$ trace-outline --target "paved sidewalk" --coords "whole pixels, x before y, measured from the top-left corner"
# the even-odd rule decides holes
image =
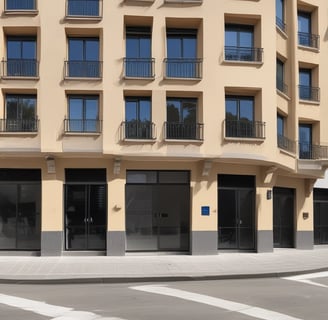
[[[121,257],[91,256],[32,257],[0,256],[0,283],[17,282],[31,283],[38,282],[51,283],[100,282],[158,281],[204,279],[214,279],[260,277],[274,277],[291,275],[309,272],[328,270],[328,247],[317,247],[313,250],[279,249],[275,249],[273,253],[219,253],[218,255],[204,256],[178,255],[129,255]]]

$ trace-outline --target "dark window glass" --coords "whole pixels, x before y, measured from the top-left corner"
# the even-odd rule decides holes
[[[299,11],[298,14],[298,37],[299,45],[312,47],[312,40],[311,35],[312,31],[311,30],[312,28],[311,23],[312,25],[311,18],[311,13]]]
[[[76,96],[72,95],[68,97],[69,131],[82,132],[99,132],[99,96]]]
[[[7,37],[7,76],[37,76],[36,46],[36,37]]]
[[[100,77],[100,72],[99,49],[99,38],[68,38],[68,60],[69,58],[68,67],[68,72],[70,77]]]
[[[278,27],[284,31],[285,30],[284,17],[284,0],[276,0],[276,23]]]
[[[95,17],[99,16],[99,0],[66,0],[68,1],[67,5],[68,15],[71,16],[95,16]]]
[[[66,183],[93,183],[91,182],[98,183],[106,183],[107,180],[106,175],[106,169],[65,169],[65,179]]]
[[[312,70],[310,69],[300,69],[299,72],[299,82],[300,86],[299,89],[299,93],[300,99],[307,100],[312,100]]]
[[[277,59],[276,62],[276,87],[279,91],[284,92],[286,91],[284,87],[284,64],[281,60]]]
[[[6,0],[6,10],[35,10],[36,8],[35,0]]]
[[[312,125],[310,124],[300,124],[299,127],[299,142],[300,158],[307,159],[312,159],[313,155],[312,148]]]
[[[277,117],[277,134],[280,136],[284,136],[284,126],[285,118],[282,116],[278,114]]]

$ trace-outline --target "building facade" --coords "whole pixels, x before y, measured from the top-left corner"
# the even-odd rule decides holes
[[[276,247],[311,249],[313,245],[328,242],[328,230],[325,226],[325,204],[314,207],[314,202],[326,197],[325,189],[319,189],[314,200],[314,185],[317,179],[323,177],[328,163],[327,92],[323,89],[328,81],[328,47],[326,43],[328,4],[326,0],[224,0],[0,0],[1,18],[0,48],[3,56],[1,65],[0,190],[0,251],[15,254],[29,253],[45,255],[82,254],[122,255],[132,252],[183,252],[193,254],[216,254],[221,250],[271,251]]]

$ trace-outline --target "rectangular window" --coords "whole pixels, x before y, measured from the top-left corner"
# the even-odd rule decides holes
[[[66,73],[68,77],[91,78],[101,78],[101,64],[99,60],[100,53],[99,50],[99,38],[68,38],[68,59]]]
[[[125,100],[125,135],[124,135],[126,139],[152,139],[153,135],[153,125],[151,121],[151,101],[150,97],[126,97]]]
[[[285,31],[285,23],[284,4],[285,1],[283,0],[276,0],[276,26],[277,26],[283,31]]]
[[[20,77],[34,77],[38,76],[38,66],[36,57],[37,55],[37,43],[35,37],[25,37],[7,36],[7,63],[5,75],[9,76]]]
[[[276,88],[281,92],[285,94],[289,93],[288,92],[288,89],[286,83],[285,85],[284,76],[284,62],[279,59],[277,59],[276,62]]]
[[[197,105],[198,103],[196,98],[167,98],[167,112],[166,135],[166,139],[177,139],[198,140],[202,140],[202,124],[197,123]]]
[[[299,155],[300,159],[313,159],[314,153],[313,155],[312,140],[312,125],[310,124],[299,124]]]
[[[299,99],[303,100],[312,101],[319,101],[319,88],[317,87],[313,87],[312,84],[312,69],[302,68],[300,69],[299,70]]]
[[[126,27],[126,47],[125,70],[125,76],[128,77],[147,78],[154,77],[154,73],[153,69],[154,61],[151,57],[151,27]]]
[[[38,125],[37,127],[36,104],[37,99],[35,95],[20,95],[6,94],[6,110],[5,131],[12,132],[33,132],[37,131]]]
[[[82,16],[91,17],[99,17],[100,15],[100,8],[99,1],[101,0],[67,0],[67,16],[73,16],[84,17]]]
[[[201,78],[201,60],[197,58],[197,29],[174,29],[168,28],[166,31],[167,39],[167,43],[166,76],[174,78]]]
[[[101,132],[99,117],[99,96],[85,96],[70,95],[68,98],[68,118],[65,124],[65,132],[84,132],[97,133]]]
[[[298,43],[301,47],[302,46],[319,49],[319,36],[315,34],[312,34],[312,16],[311,12],[298,11]]]
[[[36,0],[5,0],[5,10],[36,10]]]
[[[264,138],[264,124],[258,121],[254,121],[254,97],[248,96],[231,96],[227,95],[225,99],[226,118],[225,123],[226,137],[254,138]]]

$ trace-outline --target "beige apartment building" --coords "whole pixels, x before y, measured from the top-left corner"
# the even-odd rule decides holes
[[[216,254],[222,250],[271,251],[278,246],[310,250],[314,244],[328,243],[327,193],[324,188],[314,190],[316,180],[323,177],[328,164],[328,90],[323,89],[328,85],[327,0],[0,0],[1,99],[0,144],[0,252],[19,254],[63,255],[84,254],[123,255],[136,252],[183,252],[187,254]]]

